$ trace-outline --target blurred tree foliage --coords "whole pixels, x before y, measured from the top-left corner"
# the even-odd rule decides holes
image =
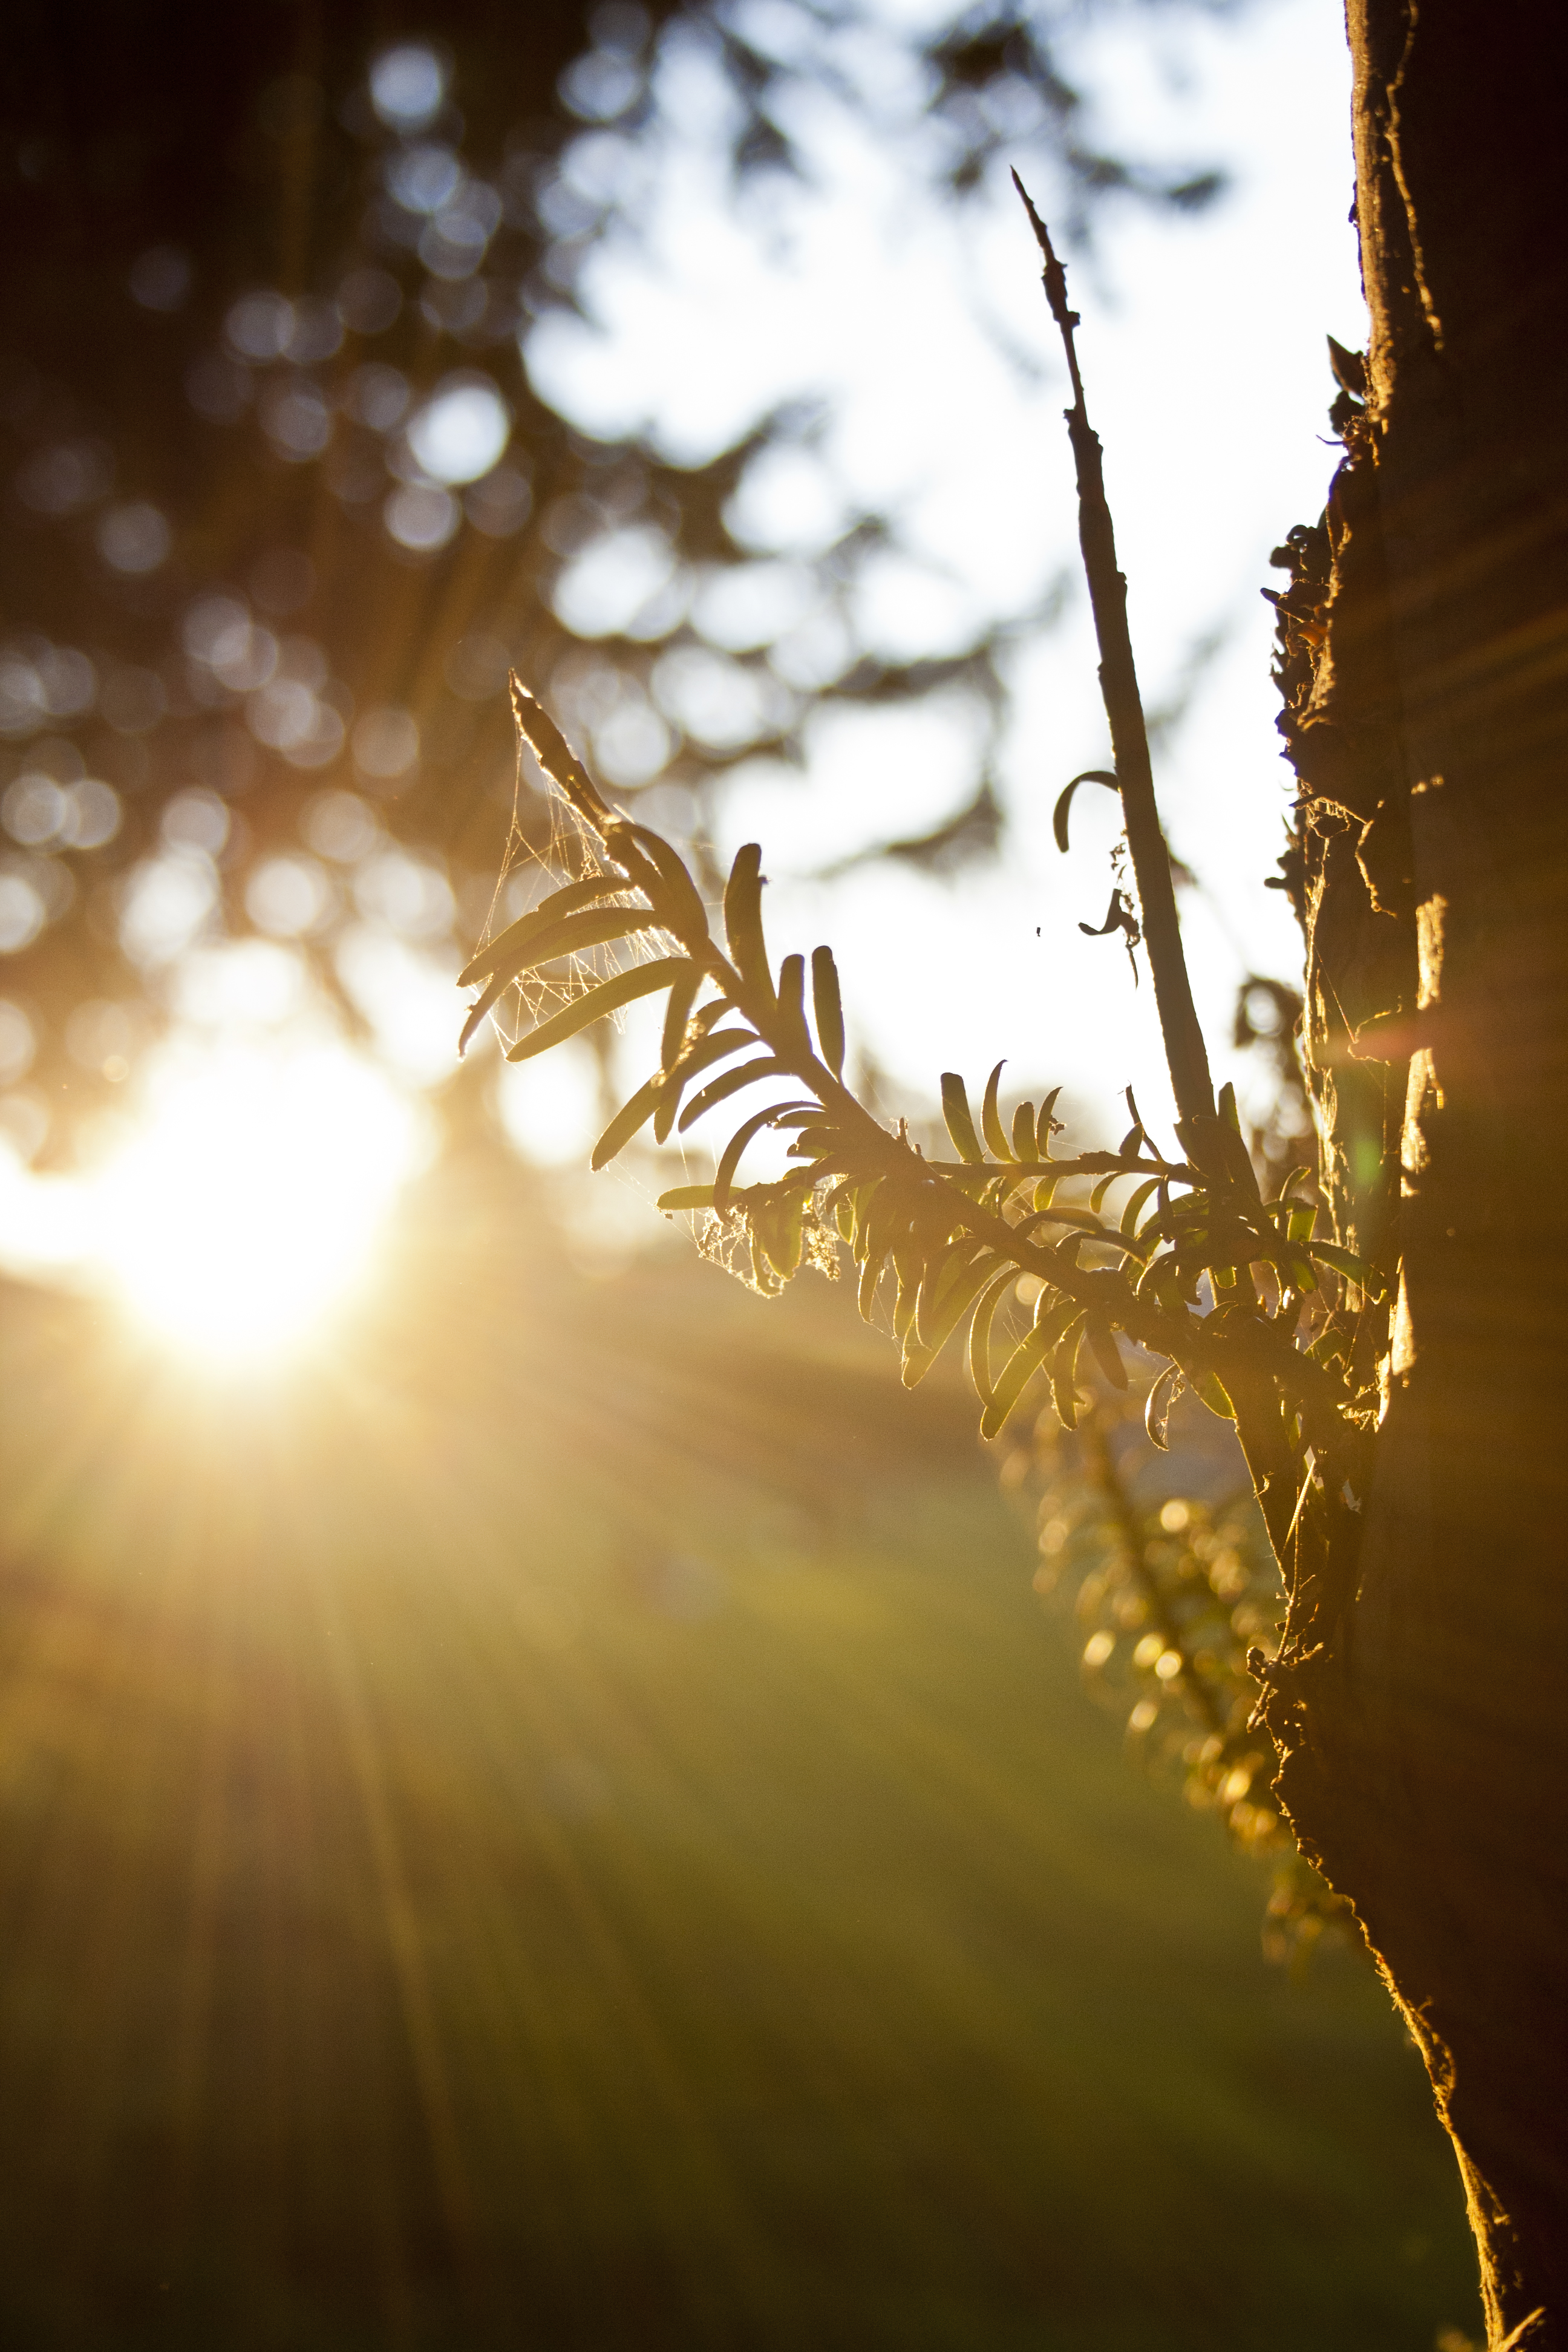
[[[636,162],[658,110],[658,58],[694,44],[729,77],[736,183],[798,168],[786,127],[791,93],[825,65],[824,32],[856,33],[857,9],[538,5],[522,17],[490,0],[455,0],[434,16],[380,6],[25,5],[10,14],[0,185],[8,283],[0,327],[0,1099],[14,1144],[66,1158],[79,1114],[111,1094],[182,991],[219,985],[189,949],[248,937],[301,954],[353,1024],[384,978],[366,939],[437,958],[483,921],[512,803],[513,749],[502,688],[510,662],[543,688],[623,793],[658,780],[692,834],[728,767],[760,749],[797,758],[803,713],[823,694],[874,704],[966,690],[997,719],[1004,695],[996,657],[1018,615],[942,657],[900,667],[863,655],[846,619],[856,572],[896,536],[896,518],[860,514],[806,566],[802,614],[769,614],[766,554],[733,531],[731,496],[764,446],[810,437],[811,419],[774,415],[706,467],[682,471],[641,447],[596,446],[540,404],[520,364],[519,331],[574,294],[584,257],[609,223],[636,217]],[[1110,196],[1194,206],[1215,193],[1214,174],[1163,173],[1102,151],[1060,56],[1069,13],[1047,1],[950,18],[925,39],[879,27],[909,52],[931,173],[962,197],[1001,145],[1049,161],[1078,235]],[[564,568],[611,537],[637,533],[648,593],[616,635],[579,644],[553,607]],[[994,848],[1001,822],[983,757],[969,805],[894,854],[941,871]],[[253,957],[241,991],[286,987],[288,966]],[[545,828],[544,802],[524,800],[523,827]]]

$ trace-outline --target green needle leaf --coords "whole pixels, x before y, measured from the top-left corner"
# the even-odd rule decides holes
[[[975,1131],[963,1079],[958,1073],[942,1074],[941,1087],[944,1118],[953,1146],[961,1160],[972,1163],[983,1162],[984,1155]]]
[[[1005,1294],[1017,1278],[1017,1268],[1009,1266],[981,1296],[970,1328],[968,1361],[971,1379],[984,1407],[990,1408],[994,1394],[990,1373],[990,1332],[996,1310]]]
[[[1289,1202],[1288,1197],[1296,1184],[1312,1178],[1315,1172],[1311,1167],[1304,1163],[1291,1170],[1280,1187],[1276,1202],[1271,1205],[1297,1207],[1304,1204]]]
[[[1050,1375],[1054,1405],[1062,1425],[1070,1432],[1076,1427],[1078,1402],[1075,1383],[1078,1356],[1087,1325],[1087,1314],[1079,1311],[1069,1324],[1052,1359]]]
[[[614,856],[616,837],[623,834],[641,846],[656,869],[661,888],[658,894],[667,926],[697,953],[708,945],[710,937],[706,908],[692,876],[674,846],[654,831],[640,824],[629,822],[612,827],[606,842]]]
[[[780,1014],[792,1048],[805,1058],[811,1055],[811,1042],[805,1013],[805,958],[798,954],[790,954],[784,959],[780,968],[778,996]]]
[[[614,908],[572,915],[536,929],[527,940],[516,944],[509,950],[502,969],[494,973],[466,1017],[458,1045],[460,1056],[483,1018],[511,982],[526,969],[647,930],[661,928],[652,909]]]
[[[846,1049],[846,1034],[839,979],[831,949],[824,944],[814,950],[812,958],[813,1002],[818,1044],[823,1061],[837,1077],[842,1078]]]
[[[657,960],[622,972],[577,999],[542,1023],[512,1046],[506,1058],[512,1063],[527,1060],[579,1033],[597,1019],[640,998],[668,987],[686,967],[689,959],[679,957]]]
[[[1158,1189],[1161,1180],[1153,1177],[1137,1187],[1124,1206],[1120,1223],[1120,1230],[1124,1238],[1131,1240],[1136,1235],[1138,1219],[1145,1203]]]
[[[770,1003],[775,1001],[767,957],[761,909],[761,845],[753,842],[743,845],[737,854],[724,894],[724,917],[728,944],[741,976]]]
[[[1041,1107],[1037,1126],[1037,1150],[1032,1156],[1040,1160],[1048,1160],[1051,1156],[1050,1145],[1054,1126],[1054,1109],[1062,1089],[1059,1086],[1047,1095]]]
[[[509,973],[521,968],[507,961],[516,949],[525,949],[533,937],[563,917],[606,898],[623,893],[628,888],[624,876],[597,874],[561,887],[475,952],[456,983],[459,988],[469,986],[506,967]]]
[[[728,1144],[719,1163],[714,1184],[714,1206],[719,1214],[727,1215],[731,1203],[731,1188],[744,1150],[753,1137],[775,1118],[775,1108],[771,1106],[746,1119]]]
[[[1013,1156],[1007,1137],[1001,1121],[998,1097],[1000,1078],[1005,1061],[999,1061],[991,1075],[984,1092],[982,1115],[982,1128],[986,1140],[995,1157],[1002,1161],[1009,1160]]]
[[[660,1144],[668,1140],[686,1087],[706,1067],[733,1053],[761,1045],[760,1039],[749,1028],[713,1029],[695,1038],[685,1047],[673,1069],[664,1073],[660,1101],[655,1118],[655,1138]]]
[[[933,1303],[928,1310],[924,1289],[917,1308],[916,1338],[928,1355],[925,1369],[933,1363],[982,1288],[998,1270],[994,1254],[987,1249],[944,1288],[940,1304]],[[916,1384],[906,1377],[905,1385]]]
[[[683,1110],[679,1122],[679,1131],[683,1133],[708,1110],[735,1092],[764,1078],[787,1074],[786,1066],[770,1055],[762,1059],[746,1063],[725,1073],[702,1089]]]
[[[660,1068],[666,1075],[673,1072],[680,1055],[695,998],[702,980],[701,968],[694,962],[687,974],[681,976],[671,987],[661,1041]]]
[[[1386,1286],[1378,1273],[1352,1253],[1336,1244],[1325,1242],[1310,1241],[1305,1244],[1311,1255],[1362,1288],[1372,1299],[1378,1300],[1385,1296]]]
[[[1125,1391],[1128,1386],[1128,1375],[1121,1356],[1114,1331],[1109,1324],[1092,1320],[1086,1328],[1086,1335],[1090,1348],[1106,1377],[1116,1390]]]
[[[595,1143],[590,1160],[591,1169],[596,1172],[611,1161],[653,1115],[658,1104],[662,1079],[656,1074],[619,1110]]]
[[[1144,1422],[1147,1434],[1156,1448],[1163,1452],[1169,1451],[1167,1433],[1169,1416],[1183,1378],[1179,1366],[1172,1364],[1162,1372],[1152,1386],[1145,1404]]]
[[[1044,1318],[1037,1321],[1008,1359],[981,1420],[981,1435],[987,1440],[998,1435],[1020,1401],[1029,1382],[1078,1311],[1071,1301],[1059,1298]]]

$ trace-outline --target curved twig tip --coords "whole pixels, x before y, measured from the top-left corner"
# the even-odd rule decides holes
[[[1053,833],[1057,846],[1065,855],[1068,848],[1068,818],[1073,797],[1079,785],[1086,782],[1095,782],[1113,790],[1120,791],[1120,779],[1109,771],[1085,771],[1075,776],[1068,784],[1058,797],[1053,814]]]

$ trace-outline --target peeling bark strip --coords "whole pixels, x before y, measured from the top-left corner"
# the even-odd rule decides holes
[[[1535,2352],[1568,2346],[1568,1444],[1563,1437],[1568,1249],[1549,1223],[1568,1139],[1568,277],[1564,263],[1560,7],[1494,0],[1350,0],[1358,212],[1372,336],[1363,373],[1343,353],[1333,417],[1347,446],[1321,524],[1295,530],[1279,552],[1282,730],[1302,789],[1286,874],[1308,940],[1307,1052],[1337,1230],[1361,1254],[1402,1266],[1395,1311],[1364,1321],[1358,1345],[1380,1360],[1384,1400],[1363,1520],[1317,1536],[1322,1577],[1346,1601],[1263,1701],[1284,1759],[1278,1790],[1306,1849],[1355,1908],[1425,2055],[1462,2166],[1481,2256],[1489,2345]]]

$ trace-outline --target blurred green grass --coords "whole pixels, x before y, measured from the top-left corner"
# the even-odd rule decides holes
[[[1118,1727],[1084,1701],[1068,1634],[1030,1592],[1031,1556],[952,1386],[901,1394],[889,1352],[816,1283],[767,1309],[688,1257],[656,1258],[613,1285],[583,1278],[531,1230],[528,1188],[480,1153],[437,1170],[411,1203],[379,1301],[289,1380],[226,1380],[173,1364],[89,1303],[11,1291],[0,1327],[6,1412],[0,1428],[0,2338],[6,2346],[311,2352],[840,2347],[846,2352],[1420,2352],[1475,2306],[1458,2184],[1416,2063],[1370,1969],[1331,1953],[1297,1986],[1260,1958],[1261,1875],[1123,1759]]]

